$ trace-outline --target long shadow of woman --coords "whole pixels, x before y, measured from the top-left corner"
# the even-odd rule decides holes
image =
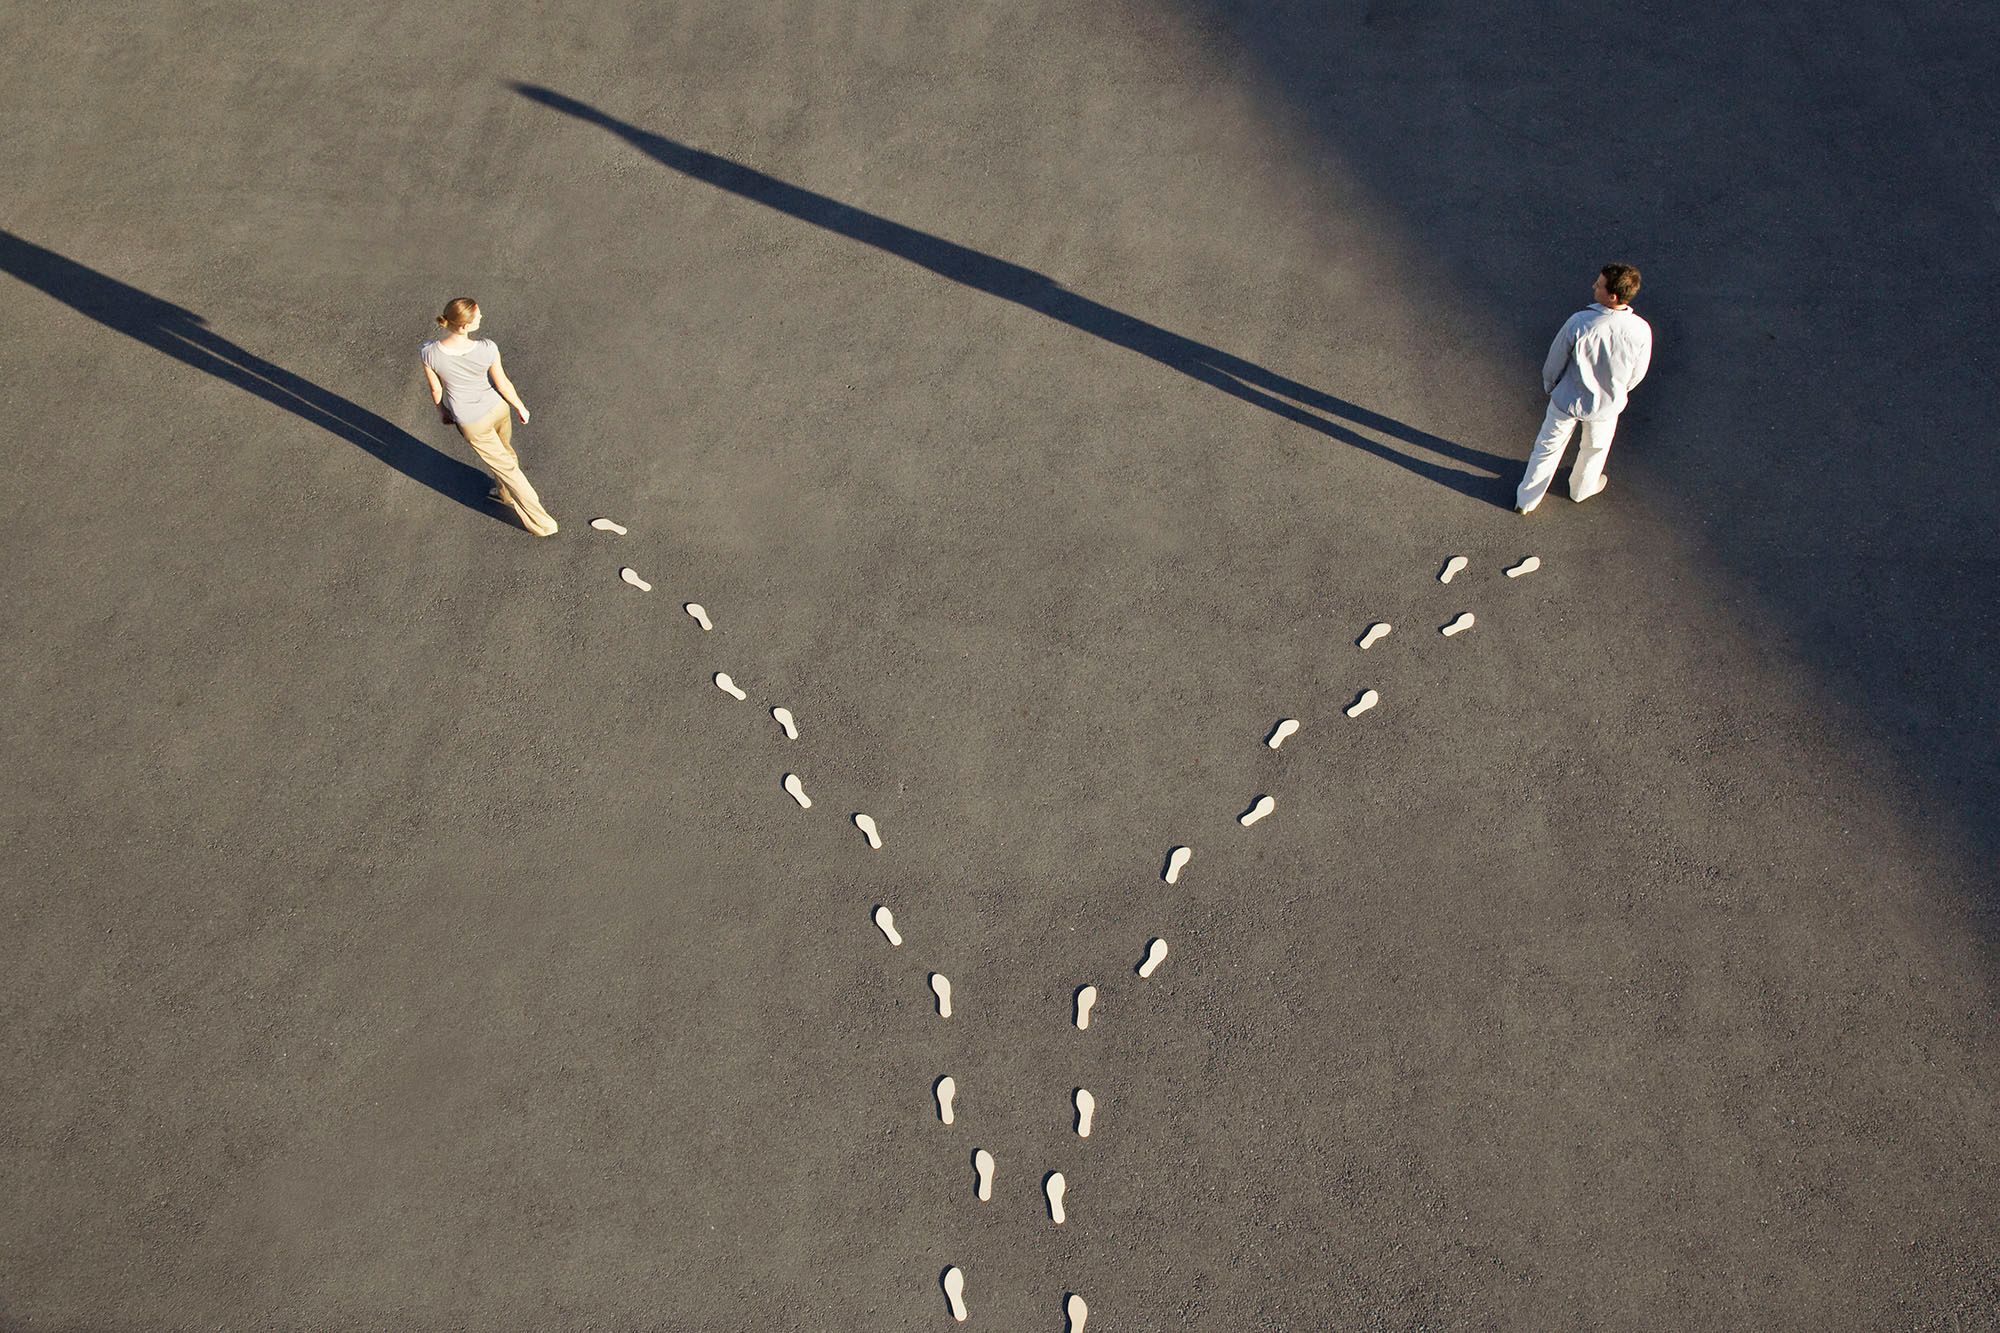
[[[0,269],[106,326],[282,408],[346,440],[438,494],[501,521],[507,521],[484,498],[491,481],[479,470],[439,451],[369,410],[251,353],[211,330],[200,316],[0,229]]]

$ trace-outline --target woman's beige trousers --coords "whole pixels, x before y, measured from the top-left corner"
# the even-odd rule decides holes
[[[497,481],[500,498],[511,507],[527,530],[536,536],[547,537],[557,534],[558,524],[542,506],[538,494],[521,471],[518,458],[511,444],[511,419],[509,409],[504,406],[497,414],[484,421],[470,424],[458,423],[458,430]]]

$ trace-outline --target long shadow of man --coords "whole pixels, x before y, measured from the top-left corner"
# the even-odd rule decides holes
[[[512,87],[525,97],[616,134],[657,161],[685,175],[903,259],[957,283],[1009,301],[1144,356],[1236,397],[1470,496],[1502,505],[1500,479],[1518,469],[1520,463],[1431,435],[1065,289],[1048,276],[887,219],[617,119],[585,103],[540,86],[516,82]],[[1478,477],[1410,454],[1354,429],[1359,426],[1434,454],[1486,470],[1492,478]]]
[[[499,512],[484,502],[490,479],[477,469],[436,450],[375,413],[251,353],[211,330],[200,316],[0,229],[0,268],[106,326],[259,397],[337,435],[441,495],[502,521]]]

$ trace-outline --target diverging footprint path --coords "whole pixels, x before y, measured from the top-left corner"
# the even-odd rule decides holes
[[[1541,559],[1531,554],[1504,568],[1496,561],[1474,562],[1465,555],[1452,555],[1438,569],[1436,581],[1463,593],[1451,600],[1461,608],[1428,625],[1420,622],[1433,611],[1431,598],[1400,632],[1393,621],[1376,621],[1358,629],[1351,651],[1350,688],[1338,710],[1349,725],[1393,725],[1396,702],[1371,683],[1383,677],[1381,654],[1401,648],[1406,653],[1452,652],[1450,641],[1482,624],[1471,604],[1505,596],[1508,582],[1540,570]],[[1152,915],[1132,936],[1132,955],[1136,960],[1130,978],[1075,978],[1074,1009],[1066,1024],[1080,1040],[1092,1031],[1090,1015],[1102,992],[1124,987],[1138,989],[1171,984],[1172,937],[1187,918],[1185,898],[1151,892],[1129,900]],[[1260,836],[1252,830],[1267,820],[1283,819],[1280,795],[1268,790],[1245,793],[1245,804],[1233,812],[1210,810],[1190,821],[1194,834],[1187,843],[1170,842],[1157,874],[1165,886],[1181,886],[1184,878],[1218,862],[1226,866],[1246,849],[1239,838]],[[1274,752],[1297,736],[1292,747],[1310,746],[1314,732],[1293,715],[1277,718],[1265,733],[1247,738]],[[1087,1140],[1095,1126],[1099,1096],[1086,1087],[1072,1089],[1076,1137]],[[1059,1223],[1069,1221],[1062,1202],[1071,1184],[1070,1173],[1054,1171],[1045,1178],[1051,1215]],[[1115,1010],[1130,1022],[1144,1011],[1138,1002],[1127,1002]],[[1114,1071],[1092,1080],[1119,1093]],[[1233,839],[1223,819],[1227,814],[1240,828]],[[1502,601],[1498,616],[1505,624],[1509,607]]]
[[[929,988],[935,1021],[950,1021],[954,1014],[954,987],[938,957],[938,939],[915,929],[906,937],[907,921],[898,919],[903,905],[885,897],[853,904],[856,915],[866,913],[892,962]],[[787,798],[801,815],[818,815],[839,804],[794,757],[807,751],[795,748],[810,722],[802,722],[789,701],[759,699],[757,704],[770,718],[768,741],[779,748],[773,767],[774,812],[781,816]],[[705,668],[710,682],[732,705],[751,702],[756,685],[753,662],[712,660]],[[932,1108],[940,1125],[968,1134],[959,1105],[959,1082],[949,1070],[940,1070],[931,1084]],[[890,851],[893,837],[869,811],[849,808],[845,816],[855,833],[851,846],[870,857]],[[967,1272],[960,1262],[946,1262],[932,1275],[945,1299],[945,1308],[955,1321],[969,1318]],[[971,1193],[977,1203],[990,1202],[1001,1165],[987,1148],[975,1147],[969,1157],[974,1172]],[[719,620],[701,602],[687,601],[679,606],[712,650],[730,645]],[[652,594],[656,586],[649,572],[628,564],[615,564],[615,577],[639,594]],[[629,537],[631,528],[611,517],[600,517],[589,523],[592,531],[612,540]],[[1056,1222],[1062,1221],[1062,1183],[1059,1174],[1045,1187]],[[1072,1328],[1080,1331],[1086,1310],[1081,1298],[1071,1295],[1066,1310]],[[1087,1015],[1088,1003],[1080,1001],[1079,1016]],[[1088,1133],[1087,1110],[1081,1132]]]
[[[1421,623],[1434,610],[1359,627],[1351,644],[1350,692],[1332,705],[1350,725],[1393,725],[1395,705],[1371,680],[1379,679],[1382,652],[1451,652],[1450,641],[1482,624],[1472,606],[1541,568],[1539,556],[1526,556],[1507,567],[1454,554],[1440,567],[1435,580],[1463,592],[1443,619]],[[1046,1224],[1078,1229],[1068,1202],[1074,1175],[1087,1179],[1090,1165],[1083,1148],[1099,1125],[1100,1095],[1108,1085],[1112,1109],[1119,1098],[1115,1071],[1091,1077],[1098,1089],[1069,1087],[1074,1148],[1062,1164],[1039,1163],[1006,1167],[980,1142],[977,1116],[967,1116],[957,1073],[940,1068],[930,1082],[928,1108],[910,1106],[909,1113],[934,1116],[964,1146],[959,1161],[971,1165],[967,1206],[987,1204],[1003,1179],[1034,1182],[1046,1201]],[[1060,1024],[1071,1040],[1090,1040],[1093,1016],[1104,992],[1171,985],[1172,939],[1187,920],[1186,899],[1160,893],[1132,899],[1154,918],[1134,926],[1129,977],[1075,978]],[[1246,792],[1235,811],[1210,811],[1190,823],[1198,831],[1188,842],[1167,842],[1157,878],[1169,888],[1200,872],[1207,855],[1223,863],[1242,853],[1244,844],[1233,840],[1225,816],[1238,826],[1233,838],[1254,837],[1266,820],[1283,820],[1281,793],[1269,790]],[[889,965],[929,987],[934,1009],[926,1021],[951,1022],[955,988],[937,955],[938,942],[898,916],[904,905],[887,899],[855,902],[856,914],[867,913]],[[774,761],[773,810],[781,814],[785,797],[805,816],[839,804],[825,790],[817,798],[808,776],[785,761],[806,730],[787,702],[760,699],[757,706],[768,713],[770,741],[782,757]],[[931,1274],[942,1297],[941,1315],[962,1323],[974,1317],[977,1294],[967,1279],[970,1256],[937,1256],[943,1262]],[[1294,752],[1311,745],[1318,724],[1309,729],[1297,716],[1277,717],[1264,732],[1244,739],[1275,752],[1290,741]],[[870,812],[850,808],[845,815],[856,833],[851,845],[870,857],[891,853],[895,830],[885,831]],[[711,682],[732,704],[749,702],[754,695],[753,663],[712,663]],[[684,602],[680,608],[708,643],[721,644],[718,622],[700,602]],[[1081,1294],[1064,1290],[1060,1307],[1069,1333],[1081,1333],[1090,1310]],[[630,565],[616,566],[616,578],[645,595],[655,588],[645,573]],[[589,526],[606,537],[625,538],[628,527],[604,517]],[[1115,1009],[1128,1022],[1142,1014],[1136,1002]],[[998,1100],[990,1089],[971,1099],[991,1106]]]

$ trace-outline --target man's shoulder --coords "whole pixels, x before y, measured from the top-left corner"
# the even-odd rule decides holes
[[[1650,325],[1630,307],[1612,309],[1593,305],[1582,310],[1572,317],[1571,324],[1582,330],[1593,330],[1602,329],[1608,332],[1619,332],[1650,337]]]

